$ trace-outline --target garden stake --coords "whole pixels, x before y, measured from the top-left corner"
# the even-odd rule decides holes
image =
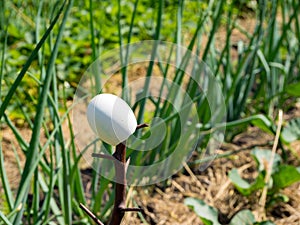
[[[103,154],[93,153],[92,155],[93,157],[109,159],[114,161],[115,171],[116,175],[115,192],[115,196],[114,205],[110,221],[109,221],[108,225],[120,225],[126,211],[127,212],[139,212],[144,211],[140,208],[126,208],[126,187],[127,183],[126,178],[127,167],[130,159],[126,163],[126,141],[123,141],[116,146],[116,150],[112,156]],[[89,217],[93,219],[98,225],[104,225],[87,207],[82,204],[80,204],[81,209],[85,211]],[[149,126],[146,124],[137,125],[136,130]]]

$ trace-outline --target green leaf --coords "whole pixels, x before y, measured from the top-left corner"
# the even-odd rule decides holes
[[[192,198],[186,198],[184,201],[185,204],[194,210],[195,213],[201,218],[202,222],[206,225],[220,225],[220,223],[218,221],[218,213],[216,209],[208,205],[203,201],[198,199]]]
[[[246,209],[246,210],[239,211],[232,219],[229,225],[251,225],[255,223],[255,218],[253,214],[250,210]]]
[[[247,210],[242,210],[237,213],[232,219],[229,224],[230,225],[275,225],[274,223],[270,221],[256,222],[255,218],[253,214],[250,210],[246,209]]]
[[[255,225],[276,225],[272,222],[270,221],[264,221],[262,222],[257,222],[253,224]]]
[[[274,134],[273,124],[271,120],[270,120],[264,115],[260,114],[258,115],[257,115],[255,119],[251,121],[251,123],[261,129],[261,130],[271,134]]]
[[[9,182],[6,171],[4,164],[4,156],[2,148],[2,141],[0,137],[0,178],[2,186],[1,189],[3,186],[5,196],[8,204],[9,209],[11,210],[13,207],[14,201],[13,197],[13,193],[9,184]]]
[[[293,83],[287,86],[286,91],[289,95],[296,97],[300,97],[300,82],[296,83]]]
[[[283,138],[285,142],[289,143],[300,139],[300,118],[294,118],[288,122],[287,126],[285,126],[282,130],[281,134],[281,138]]]
[[[4,224],[8,225],[12,225],[12,224],[4,214],[0,211],[0,221],[4,222]]]
[[[60,16],[60,15],[63,11],[63,10],[65,3],[63,3],[63,4],[57,15],[54,19],[45,33],[34,49],[26,62],[22,68],[22,69],[18,75],[12,86],[10,88],[8,93],[7,94],[0,107],[0,119],[1,119],[11,99],[15,93],[17,88],[20,84],[28,69],[36,57],[36,56],[50,34],[52,30],[57,22]]]
[[[260,149],[256,148],[251,151],[252,156],[255,158],[255,159],[257,163],[259,168],[258,168],[260,172],[266,170],[265,166],[265,162],[269,163],[270,158],[271,160],[272,151],[270,150],[264,149]],[[281,156],[276,153],[275,152],[274,162],[273,160],[272,174],[276,171],[277,171],[279,164],[280,166],[281,160]]]
[[[37,111],[35,117],[35,122],[34,126],[32,130],[31,138],[29,146],[28,154],[26,156],[26,160],[17,195],[15,203],[15,207],[27,200],[29,188],[31,184],[30,182],[33,176],[36,167],[34,166],[38,156],[38,151],[40,134],[40,130],[42,126],[44,113],[46,107],[47,99],[48,95],[47,95],[53,75],[54,64],[57,57],[59,44],[62,38],[64,28],[70,11],[73,3],[73,1],[71,0],[65,10],[61,25],[60,24],[58,35],[48,63],[46,72],[46,76],[43,81],[43,86],[40,93],[38,102]],[[68,201],[64,201],[63,208],[65,208],[66,213],[64,213],[65,223],[70,224],[71,218],[71,206],[70,208],[71,203],[70,196]],[[14,220],[14,224],[19,224],[22,218],[24,212],[24,208],[18,212]],[[64,6],[66,2],[65,0],[60,10],[63,11]],[[65,192],[69,191],[69,186],[65,187]],[[1,115],[1,109],[0,111],[0,117]],[[70,194],[68,192],[68,197]]]
[[[255,126],[268,133],[272,134],[276,133],[274,131],[274,125],[272,121],[269,118],[262,114],[256,114],[258,115],[249,116],[249,117],[233,121],[228,122],[226,123],[226,127],[232,127],[239,126],[243,124],[247,124],[251,123]]]
[[[251,186],[246,180],[242,179],[238,173],[238,170],[236,168],[232,169],[229,173],[229,177],[232,182],[240,188],[245,189],[250,189]]]
[[[283,194],[279,192],[275,193],[275,194],[270,191],[269,193],[271,198],[269,200],[266,206],[267,207],[271,207],[277,205],[279,203],[286,203],[290,200],[288,196]]]
[[[259,173],[258,177],[257,178],[253,184],[251,184],[245,180],[241,178],[239,174],[238,175],[238,170],[234,168],[229,173],[229,178],[236,188],[242,195],[247,196],[259,189],[264,187],[264,177],[262,173]]]
[[[277,190],[287,187],[291,185],[296,182],[300,181],[300,173],[296,167],[289,165],[282,165],[278,167],[278,172],[274,173],[272,177],[273,179],[274,188]]]

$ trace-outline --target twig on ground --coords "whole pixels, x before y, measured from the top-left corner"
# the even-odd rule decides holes
[[[90,210],[85,206],[81,203],[80,204],[80,208],[84,210],[90,218],[92,218],[94,222],[98,225],[104,225]]]
[[[278,116],[278,123],[275,137],[274,142],[272,149],[271,160],[270,158],[269,164],[267,164],[265,181],[265,185],[262,192],[261,197],[259,202],[262,219],[265,220],[266,218],[265,209],[267,194],[269,184],[272,172],[272,171],[274,160],[275,155],[279,140],[281,130],[283,119],[283,112],[280,108]]]
[[[268,146],[271,144],[268,142],[258,145],[256,144],[245,147],[230,151],[226,151],[225,153],[219,154],[214,155],[205,157],[201,159],[196,160],[188,163],[190,165],[200,164],[208,162],[214,160],[231,156],[244,151],[247,151],[254,148],[255,147],[261,147]]]

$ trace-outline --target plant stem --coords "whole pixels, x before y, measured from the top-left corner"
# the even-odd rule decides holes
[[[126,146],[124,141],[116,146],[116,150],[113,156],[116,160],[114,161],[116,176],[115,191],[115,195],[114,206],[111,219],[109,223],[109,225],[120,225],[125,213],[124,208],[125,210],[126,196]]]
[[[141,209],[137,208],[126,208],[126,184],[127,186],[126,173],[127,168],[126,161],[126,141],[124,141],[116,146],[116,150],[113,156],[116,160],[114,160],[115,171],[116,175],[115,191],[115,195],[114,206],[111,219],[109,223],[109,225],[120,225],[126,211],[141,211]],[[136,129],[136,130],[149,126],[146,124],[139,124]]]
[[[93,153],[92,155],[93,157],[102,158],[114,161],[115,171],[116,176],[115,189],[115,195],[114,206],[112,214],[110,221],[107,225],[120,225],[124,216],[125,212],[140,212],[143,210],[140,208],[126,208],[126,187],[127,183],[126,178],[127,165],[126,156],[126,141],[120,143],[116,146],[116,150],[112,156],[99,153]],[[99,225],[104,225],[87,207],[80,203],[80,208],[84,210],[89,216],[91,218]],[[140,124],[136,126],[136,130],[149,126],[146,124]],[[129,160],[128,163],[129,165]]]

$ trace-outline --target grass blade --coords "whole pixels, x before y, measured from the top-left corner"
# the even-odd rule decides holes
[[[35,118],[35,122],[32,133],[32,137],[30,143],[25,165],[18,191],[15,205],[19,205],[21,202],[25,202],[27,198],[27,194],[31,179],[34,171],[37,168],[33,166],[38,155],[38,150],[40,134],[40,130],[42,123],[44,111],[46,105],[47,95],[49,89],[53,74],[53,67],[58,51],[58,47],[61,40],[65,24],[70,10],[72,5],[73,1],[70,1],[66,10],[62,21],[54,48],[52,52],[50,60],[47,69],[46,73],[47,75],[44,82],[44,85],[40,94],[37,108],[37,112]],[[15,224],[19,224],[22,218],[23,210],[20,211],[14,221]],[[70,224],[71,219],[69,215],[68,217],[65,217],[66,223]],[[64,203],[69,207],[68,201]],[[64,1],[63,6],[66,5]],[[17,87],[14,83],[15,88]]]
[[[159,1],[159,6],[157,16],[157,21],[155,35],[154,40],[159,40],[162,22],[163,11],[164,1],[162,0]],[[157,46],[157,42],[154,42],[152,50],[151,57],[147,71],[146,77],[151,77],[153,68],[154,66],[154,60],[156,56]],[[140,104],[140,108],[137,119],[138,124],[139,124],[143,123],[144,117],[145,108],[146,102],[146,98],[142,98]],[[142,96],[146,96],[149,90],[150,80],[151,79],[146,79],[143,90]]]
[[[6,216],[0,211],[0,219],[7,225],[12,225],[12,223],[6,218],[8,217],[4,217]]]
[[[17,88],[21,82],[31,64],[34,60],[36,57],[38,52],[43,45],[53,29],[59,18],[63,10],[65,4],[65,0],[59,11],[57,15],[52,22],[39,42],[35,48],[32,52],[28,59],[24,65],[18,76],[11,87],[2,104],[1,103],[0,112],[0,121],[11,99]]]
[[[7,176],[7,175],[4,164],[4,158],[2,148],[2,144],[0,139],[0,174],[4,191],[6,199],[8,204],[9,210],[12,210],[14,206],[13,202],[14,202],[13,196],[12,193]]]
[[[121,69],[122,73],[122,97],[125,101],[129,102],[129,95],[127,87],[128,86],[127,67],[129,55],[129,51],[131,39],[133,32],[133,28],[138,4],[139,0],[135,0],[135,2],[131,20],[130,25],[129,31],[127,39],[126,54],[125,53],[124,66],[123,64]],[[122,58],[122,48],[120,48],[120,55]],[[121,27],[120,20],[118,26]],[[121,34],[118,38],[122,38]],[[119,32],[121,32],[120,28],[119,27]],[[120,44],[122,43],[120,40]]]
[[[203,55],[202,60],[205,61],[208,53],[211,46],[211,44],[216,33],[216,31],[219,25],[222,13],[223,7],[223,6],[226,1],[218,1],[217,9],[216,9],[213,20],[213,26],[211,32],[210,30],[210,35],[208,41],[208,42],[204,51]]]

